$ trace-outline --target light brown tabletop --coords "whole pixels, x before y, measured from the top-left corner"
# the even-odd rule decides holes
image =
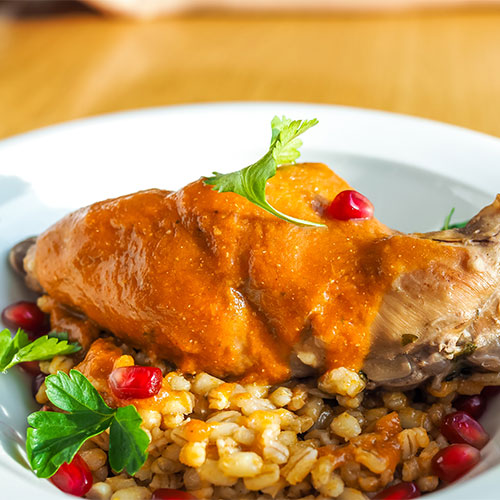
[[[307,101],[381,109],[436,119],[500,136],[500,10],[480,9],[433,12],[359,15],[230,15],[218,14],[187,16],[148,22],[106,18],[89,12],[80,12],[59,16],[12,18],[0,17],[0,138],[72,119],[133,108],[211,101],[255,100]]]

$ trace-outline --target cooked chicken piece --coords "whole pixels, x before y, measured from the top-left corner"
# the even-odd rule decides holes
[[[416,234],[412,236],[432,240],[446,247],[454,246],[466,251],[462,261],[453,269],[446,261],[436,260],[431,266],[400,275],[393,283],[384,297],[378,314],[371,328],[373,339],[370,353],[365,360],[364,368],[371,379],[383,385],[402,386],[415,385],[432,375],[443,377],[450,372],[459,361],[490,371],[500,371],[500,194],[495,201],[481,211],[462,229],[455,229],[424,234]],[[398,334],[406,333],[403,342],[398,344]],[[383,352],[389,353],[390,366],[383,362],[388,358]]]
[[[324,206],[349,185],[320,163],[282,167],[268,183],[267,198],[278,209],[292,216],[327,223],[326,229],[300,227],[278,219],[235,194],[215,192],[200,179],[177,192],[150,190],[98,203],[68,215],[40,236],[25,258],[24,267],[53,300],[90,318],[95,324],[136,347],[177,364],[180,369],[191,372],[204,370],[218,376],[275,383],[293,376],[320,374],[339,366],[364,371],[373,386],[413,386],[432,375],[447,375],[458,356],[487,370],[500,370],[499,311],[500,199],[483,210],[462,230],[406,235],[391,230],[375,219],[343,221],[321,218]]]

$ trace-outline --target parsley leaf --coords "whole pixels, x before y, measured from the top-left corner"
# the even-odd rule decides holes
[[[0,370],[5,371],[7,366],[12,360],[15,354],[30,342],[27,335],[23,330],[19,330],[14,338],[12,338],[11,333],[8,329],[5,329],[0,332]]]
[[[85,376],[76,370],[71,370],[69,376],[63,372],[46,377],[47,396],[53,404],[68,413],[44,412],[35,412],[28,417],[29,424],[26,447],[30,464],[37,476],[45,478],[53,475],[64,462],[70,462],[86,440],[110,428],[109,462],[114,471],[119,472],[126,469],[129,474],[134,475],[146,461],[149,439],[146,433],[140,427],[142,420],[134,406],[131,405],[115,409],[110,408]]]
[[[50,337],[46,335],[38,338],[31,343],[26,333],[20,328],[12,339],[9,329],[4,329],[0,334],[0,371],[4,372],[13,366],[19,363],[31,361],[39,361],[51,359],[57,355],[71,354],[81,349],[80,346],[70,343],[66,340],[60,340],[54,337]]]
[[[131,474],[140,469],[144,463],[146,457],[145,452],[149,443],[149,439],[146,433],[140,427],[142,420],[134,406],[130,405],[125,407],[121,407],[117,409],[110,427],[110,442],[109,459],[114,471],[121,472],[125,467]],[[115,443],[119,443],[119,447],[114,446]]]
[[[313,126],[317,124],[319,120],[292,120],[285,117],[274,117],[271,123],[272,131],[271,145],[267,153],[255,163],[236,172],[225,174],[214,172],[214,176],[204,180],[204,184],[213,185],[216,192],[233,192],[242,196],[259,207],[284,220],[301,226],[326,227],[325,225],[292,217],[285,214],[272,207],[266,200],[265,191],[267,181],[275,175],[278,165],[294,163],[300,155],[299,149],[303,141],[298,137]]]
[[[465,227],[468,223],[468,221],[452,224],[450,224],[452,216],[453,216],[455,210],[454,206],[446,217],[444,221],[444,223],[441,229],[442,230],[446,230],[454,228],[461,228]]]
[[[59,340],[64,340],[68,341],[69,336],[68,333],[63,331],[63,332],[52,331],[48,333],[48,337],[51,338],[56,338]]]
[[[101,433],[108,428],[113,417],[89,412],[82,412],[69,414],[45,411],[40,411],[32,414],[28,417],[28,423],[32,427],[28,427],[26,447],[29,461],[32,468],[38,477],[46,478],[52,476],[64,462],[70,462],[86,440]]]
[[[84,375],[76,370],[71,370],[69,377],[65,372],[60,372],[55,376],[50,376],[46,378],[46,394],[50,401],[57,407],[68,412],[95,412],[104,415],[113,415],[114,411],[104,401],[101,396]]]

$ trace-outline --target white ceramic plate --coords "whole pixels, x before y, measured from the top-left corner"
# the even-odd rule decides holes
[[[456,207],[454,220],[465,220],[490,201],[500,189],[500,140],[474,132],[434,122],[386,113],[330,106],[278,103],[232,103],[174,107],[115,114],[51,127],[3,141],[0,145],[0,308],[30,295],[7,268],[6,258],[9,248],[19,240],[38,233],[70,210],[95,201],[151,187],[173,189],[210,172],[236,170],[256,160],[266,149],[270,135],[269,122],[275,114],[298,118],[318,118],[321,123],[304,136],[303,160],[325,162],[373,201],[379,218],[390,226],[405,231],[425,231],[439,228],[451,207]],[[25,375],[13,369],[9,374],[0,376],[0,498],[7,500],[22,498],[49,500],[68,497],[57,490],[47,481],[39,480],[27,469],[23,447],[27,413],[35,409]],[[491,404],[482,422],[494,438],[483,451],[483,460],[468,479],[430,496],[435,500],[498,499],[500,478],[500,422],[496,417],[500,411],[500,397]]]

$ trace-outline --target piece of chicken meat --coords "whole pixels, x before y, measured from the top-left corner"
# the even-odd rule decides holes
[[[216,193],[200,179],[176,192],[149,190],[94,204],[68,215],[39,236],[23,261],[31,284],[38,283],[53,302],[88,318],[98,327],[157,358],[167,359],[187,372],[204,371],[221,377],[277,383],[294,376],[319,375],[339,366],[364,371],[372,386],[411,387],[434,375],[443,377],[455,367],[457,358],[482,370],[500,371],[499,268],[500,197],[482,211],[463,229],[408,235],[391,230],[377,220],[328,220],[323,214],[324,206],[349,185],[323,164],[302,164],[280,168],[268,183],[267,198],[278,210],[296,217],[325,223],[327,228],[300,227],[274,217],[234,193]]]

